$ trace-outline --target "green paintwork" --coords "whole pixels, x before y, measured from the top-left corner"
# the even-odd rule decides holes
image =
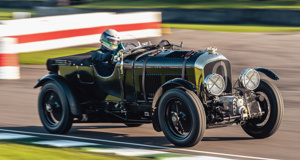
[[[118,70],[120,67],[120,61],[115,65],[115,69],[111,76],[105,77],[99,75],[93,66],[77,66],[59,65],[59,74],[75,84],[78,87],[84,87],[80,89],[87,95],[91,95],[98,100],[115,101],[121,101],[121,89]],[[149,98],[154,97],[156,90],[165,83],[170,80],[176,78],[181,78],[182,66],[184,58],[165,58],[169,55],[172,54],[173,50],[169,50],[150,58],[147,63],[146,76],[146,85],[148,89],[147,93]],[[141,57],[136,59],[136,61],[127,59],[124,60],[124,72],[121,76],[125,90],[125,101],[134,101],[143,100],[143,93],[141,81],[145,57]],[[204,81],[204,74],[200,80],[199,79],[200,75],[203,74],[203,67],[205,64],[215,60],[228,60],[220,54],[218,55],[211,55],[204,51],[199,52],[191,57],[186,64],[186,80],[192,83],[197,89],[199,86],[198,81],[202,84]],[[147,80],[152,78],[151,83]],[[180,52],[186,53],[188,50]]]

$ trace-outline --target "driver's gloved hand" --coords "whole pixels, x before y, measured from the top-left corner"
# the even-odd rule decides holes
[[[118,63],[116,62],[120,61],[120,56],[119,51],[117,54],[113,56],[113,63]]]

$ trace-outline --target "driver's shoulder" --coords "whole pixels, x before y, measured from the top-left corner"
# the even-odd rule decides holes
[[[96,49],[98,50],[93,50],[90,52],[95,53],[102,53],[104,52],[100,49]]]
[[[91,51],[92,55],[92,57],[96,57],[101,56],[106,53],[104,53],[104,52],[99,49],[95,50],[93,50]]]

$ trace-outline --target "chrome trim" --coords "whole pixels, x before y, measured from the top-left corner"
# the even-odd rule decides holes
[[[195,68],[200,69],[198,70],[203,70],[203,69],[205,66],[207,64],[214,61],[221,60],[227,60],[229,61],[226,57],[219,53],[213,54],[208,53],[210,52],[206,52],[204,53],[200,56],[197,59],[195,63]]]
[[[230,64],[230,62],[226,57],[219,53],[212,54],[207,51],[204,52],[206,53],[204,53],[196,59],[195,64],[195,71],[194,69],[195,75],[197,74],[197,70],[203,71],[202,74],[203,74],[203,78],[207,77],[206,76],[204,72],[204,69],[206,65],[212,62],[220,60],[225,60],[229,62]],[[225,80],[225,89],[226,89],[229,82],[228,83],[226,78]],[[195,80],[197,84],[198,79],[199,78],[195,76],[196,80]],[[232,74],[232,70],[230,66],[230,71]],[[227,75],[227,71],[226,69],[225,74]],[[221,61],[221,64],[219,65],[224,65]],[[231,76],[231,75],[228,75],[228,76],[232,77]],[[224,68],[226,68],[225,66]],[[214,72],[216,72],[215,70]],[[198,83],[197,85],[199,85]]]

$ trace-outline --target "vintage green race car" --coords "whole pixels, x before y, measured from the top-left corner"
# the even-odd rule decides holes
[[[283,99],[277,87],[269,81],[260,79],[259,71],[275,81],[280,78],[273,72],[265,68],[249,68],[244,70],[236,81],[232,84],[230,61],[214,48],[209,48],[205,50],[179,50],[182,45],[170,44],[168,40],[163,40],[157,44],[145,43],[121,43],[115,53],[118,61],[112,74],[105,77],[99,74],[90,59],[91,53],[80,54],[72,56],[55,58],[47,60],[47,67],[50,73],[39,80],[35,88],[42,86],[39,96],[38,105],[40,118],[46,130],[52,133],[65,133],[69,131],[73,123],[96,122],[110,122],[123,123],[130,127],[137,127],[145,123],[151,123],[156,131],[162,131],[169,141],[178,146],[192,146],[196,144],[202,139],[205,129],[236,124],[240,124],[246,133],[255,138],[267,138],[276,132],[282,120],[284,109]]]

